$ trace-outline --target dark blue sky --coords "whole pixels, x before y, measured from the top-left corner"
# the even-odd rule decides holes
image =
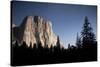
[[[13,21],[16,25],[20,25],[21,24],[24,17],[28,15],[35,16],[33,15],[37,15],[41,16],[47,20],[50,20],[52,23],[53,29],[56,35],[59,35],[60,39],[64,44],[64,46],[68,47],[67,46],[68,42],[69,43],[73,45],[75,44],[77,32],[80,34],[80,32],[81,32],[84,21],[85,16],[87,16],[93,28],[95,34],[96,34],[97,14],[97,7],[95,6],[79,5],[62,4],[56,4],[44,3],[28,2],[21,2],[13,1],[12,4],[12,23]]]

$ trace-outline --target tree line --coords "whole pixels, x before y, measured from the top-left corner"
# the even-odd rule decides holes
[[[82,28],[81,35],[80,37],[77,32],[76,41],[76,46],[70,46],[72,45],[68,44],[68,49],[63,48],[63,47],[61,48],[59,37],[58,35],[57,40],[56,46],[51,46],[49,49],[47,45],[44,46],[46,47],[42,47],[42,45],[40,41],[38,44],[34,44],[34,45],[33,49],[30,42],[30,47],[27,47],[27,45],[24,41],[21,45],[22,46],[18,46],[18,42],[16,40],[16,43],[11,45],[11,65],[29,65],[44,64],[62,63],[69,62],[77,62],[92,61],[96,61],[97,59],[97,42],[95,36],[95,34],[93,32],[93,28],[92,28],[90,23],[88,19],[88,17],[85,17],[84,23]],[[16,46],[13,46],[14,45]]]

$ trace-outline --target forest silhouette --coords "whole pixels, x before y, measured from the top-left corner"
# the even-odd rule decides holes
[[[32,48],[31,44],[30,47],[27,47],[27,45],[24,41],[21,45],[22,46],[19,46],[17,41],[13,44],[11,44],[11,64],[12,66],[27,65],[31,65],[44,64],[48,64],[63,63],[79,62],[92,61],[97,61],[97,43],[95,35],[93,32],[93,30],[89,21],[88,22],[88,18],[86,15],[84,22],[81,33],[80,32],[81,36],[78,35],[78,32],[76,38],[76,43],[75,45],[77,46],[73,46],[69,44],[68,43],[68,48],[66,49],[63,47],[62,49],[61,47],[59,39],[59,35],[57,38],[57,41],[56,46],[51,46],[49,49],[46,43],[44,48],[43,46],[42,48],[42,45],[40,41],[38,44],[34,44],[34,47]]]

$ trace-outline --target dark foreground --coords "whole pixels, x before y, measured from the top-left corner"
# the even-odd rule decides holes
[[[79,62],[95,61],[97,61],[97,44],[93,44],[95,45],[89,48],[81,48],[71,47],[67,49],[56,47],[46,48],[46,47],[44,48],[40,46],[37,48],[36,46],[33,48],[29,47],[31,48],[24,47],[26,46],[22,46],[18,47],[20,46],[15,46],[11,48],[11,65],[14,66],[29,65],[33,65],[48,64],[63,63]]]

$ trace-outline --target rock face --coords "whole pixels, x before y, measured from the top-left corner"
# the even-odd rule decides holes
[[[55,46],[57,41],[57,36],[53,33],[52,26],[51,22],[49,21],[44,20],[41,16],[33,16],[35,17],[31,16],[26,16],[28,17],[25,17],[22,23],[19,27],[13,27],[13,30],[14,36],[18,41],[20,43],[24,42],[22,41],[26,42],[26,43],[29,48],[30,44],[33,48],[34,46],[34,44],[38,44],[40,41],[43,47],[47,45],[48,45],[48,47],[52,46],[50,45]]]

